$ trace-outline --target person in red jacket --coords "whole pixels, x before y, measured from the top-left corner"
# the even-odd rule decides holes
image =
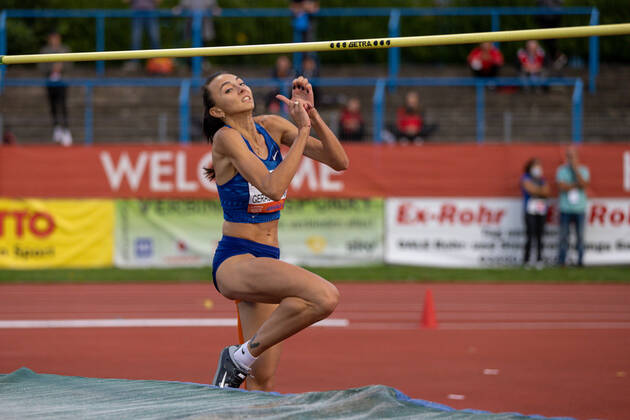
[[[517,56],[519,61],[521,74],[530,77],[542,76],[544,71],[545,56],[545,52],[536,40],[528,40],[525,47],[518,50]]]
[[[347,141],[359,141],[363,140],[365,124],[360,110],[361,105],[358,98],[350,98],[346,106],[342,109],[339,121],[339,139]]]
[[[526,47],[519,49],[517,55],[520,67],[520,72],[521,76],[525,82],[534,82],[537,93],[541,89],[541,84],[546,76],[545,71],[545,51],[536,40],[530,40],[526,42]],[[542,86],[546,91],[548,86]],[[526,89],[531,88],[526,85]]]
[[[504,58],[500,50],[491,43],[489,42],[484,42],[470,52],[467,59],[469,65],[474,75],[478,77],[497,77],[499,70],[504,64]]]
[[[438,127],[437,124],[426,124],[420,103],[420,99],[418,93],[414,91],[410,91],[405,94],[404,106],[399,108],[397,112],[396,132],[398,140],[404,142],[410,141],[417,142],[421,142],[431,135]]]

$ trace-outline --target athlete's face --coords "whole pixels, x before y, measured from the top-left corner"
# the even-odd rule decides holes
[[[245,112],[251,112],[254,108],[254,99],[250,88],[246,85],[242,79],[235,75],[226,73],[215,77],[208,87],[216,105],[210,109],[211,115],[220,118],[230,115]]]

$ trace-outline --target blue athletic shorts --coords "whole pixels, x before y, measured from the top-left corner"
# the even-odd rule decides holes
[[[214,255],[212,267],[212,277],[215,288],[220,292],[216,280],[216,272],[219,267],[226,259],[236,255],[250,254],[256,257],[263,257],[279,259],[280,255],[280,251],[279,248],[259,243],[245,239],[229,236],[223,236],[218,245]]]

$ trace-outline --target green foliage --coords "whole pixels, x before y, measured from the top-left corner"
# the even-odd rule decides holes
[[[7,21],[7,42],[9,54],[35,53],[44,45],[48,33],[53,29],[59,31],[72,51],[92,51],[95,47],[95,20],[87,18],[47,19],[14,19]],[[293,36],[289,18],[220,18],[215,20],[217,37],[210,45],[228,45],[291,42]],[[317,36],[319,40],[383,37],[388,34],[388,17],[327,17],[317,19]],[[472,17],[455,16],[451,17],[405,17],[401,19],[401,36],[474,32],[490,30],[490,16]],[[3,8],[35,9],[127,8],[128,4],[121,0],[3,0]],[[471,47],[468,45],[424,48],[407,48],[402,50],[402,60],[409,62],[463,62]],[[630,11],[625,0],[565,0],[565,6],[596,6],[601,12],[600,24],[630,22]],[[445,4],[464,7],[489,6],[489,1],[483,0],[361,0],[362,7],[434,7]],[[320,54],[321,60],[326,63],[384,63],[388,56],[384,49]],[[106,50],[118,50],[130,48],[131,26],[129,19],[106,19]],[[600,38],[602,61],[630,61],[630,36]],[[164,48],[183,47],[190,45],[184,37],[185,18],[161,19],[161,41]],[[218,0],[222,8],[278,7],[287,7],[287,0]],[[588,55],[588,39],[567,39],[558,41],[559,48],[568,55],[586,59]],[[534,16],[502,16],[500,29],[511,30],[538,27]],[[219,57],[212,60],[219,64],[271,64],[275,57],[267,55],[251,56]],[[535,0],[493,0],[492,6],[534,6]],[[589,23],[589,16],[563,16],[562,26],[585,25]],[[508,63],[513,61],[520,43],[503,43],[501,47]],[[351,7],[346,0],[320,0],[321,7]],[[168,9],[177,5],[180,0],[162,0],[160,7]]]
[[[15,54],[32,53],[37,52],[37,47],[40,43],[31,27],[25,22],[22,20],[12,19],[7,21],[8,54]]]

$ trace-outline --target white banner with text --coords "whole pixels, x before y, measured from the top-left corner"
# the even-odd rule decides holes
[[[523,200],[512,198],[392,198],[385,201],[385,259],[386,263],[450,267],[485,267],[523,264],[525,234]],[[585,216],[585,248],[584,261],[585,265],[610,264],[630,264],[630,199],[615,199],[599,198],[590,200]],[[543,260],[548,264],[556,264],[559,244],[557,208],[551,201],[545,227]],[[569,263],[574,263],[577,259],[575,248],[575,234],[572,226],[570,232],[570,250],[568,256]]]

